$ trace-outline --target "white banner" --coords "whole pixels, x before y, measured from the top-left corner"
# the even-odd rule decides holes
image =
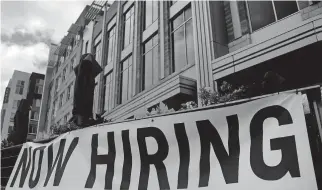
[[[67,133],[47,144],[38,144],[29,142],[24,144],[9,180],[7,189],[50,189],[54,190],[109,189],[154,189],[186,189],[263,190],[290,190],[317,189],[316,181],[303,110],[301,96],[293,94],[283,94],[229,107],[214,109],[204,109],[183,113],[125,122],[88,128]]]

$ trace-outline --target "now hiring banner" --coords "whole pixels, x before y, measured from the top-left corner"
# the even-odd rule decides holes
[[[70,190],[93,189],[97,190],[106,189],[130,189],[134,190],[155,189],[213,189],[266,190],[277,189],[290,190],[317,189],[316,181],[304,115],[301,96],[294,94],[283,94],[277,96],[273,96],[238,105],[223,108],[211,109],[203,109],[139,120],[103,125],[70,132],[63,135],[47,144],[25,143],[20,153],[11,175],[6,189],[10,190],[27,189]]]

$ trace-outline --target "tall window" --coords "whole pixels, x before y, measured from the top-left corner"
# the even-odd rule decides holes
[[[134,26],[134,6],[133,6],[130,8],[123,14],[124,22],[123,35],[124,33],[123,40],[123,49],[127,47],[128,45],[132,43],[133,38]]]
[[[37,134],[37,125],[35,124],[30,124],[29,127],[29,133],[35,134],[36,132]]]
[[[97,113],[98,111],[98,89],[99,91],[98,87],[99,89],[98,83],[95,83],[94,93],[93,104],[93,108],[92,109],[93,113]]]
[[[159,56],[158,34],[154,36],[144,44],[143,49],[144,54],[143,55],[143,84],[143,88],[142,90],[146,89],[152,85],[157,83],[159,79],[159,61],[160,63]]]
[[[60,86],[61,82],[60,77],[61,79],[61,75],[59,75],[56,79],[55,88],[56,93],[57,92]]]
[[[16,85],[16,89],[15,93],[18,94],[22,95],[23,93],[24,85],[25,81],[19,80],[18,80]]]
[[[101,39],[99,35],[94,41],[95,47],[94,46],[95,57],[96,61],[101,65],[101,56],[102,58],[101,51]]]
[[[13,109],[17,109],[19,107],[20,101],[21,100],[14,100],[13,103]]]
[[[62,106],[63,101],[63,97],[64,93],[61,93],[60,95],[59,104],[59,108],[63,107]]]
[[[69,72],[71,73],[72,72],[74,67],[75,58],[76,54],[73,58],[72,56],[71,62],[69,68]]]
[[[247,1],[248,5],[250,17],[251,25],[253,31],[257,30],[276,21],[285,17],[298,11],[297,1]]]
[[[192,17],[191,8],[190,6],[186,8],[180,14],[171,21],[171,26],[172,30],[171,34],[172,46],[172,50],[173,58],[172,56],[173,66],[173,71],[179,71],[187,65],[190,64],[194,64],[194,47],[193,36]]]
[[[146,28],[152,24],[156,19],[157,21],[158,15],[158,7],[159,2],[157,1],[145,1],[145,28]]]
[[[43,79],[36,79],[35,90],[34,92],[38,94],[42,94],[43,89],[43,85],[44,81]]]
[[[112,63],[114,59],[114,53],[116,45],[115,40],[115,34],[116,30],[114,25],[107,33],[108,46],[107,49],[108,53],[107,51],[107,65]]]
[[[31,111],[31,119],[36,120],[38,120],[39,116],[39,115],[38,111]]]
[[[65,74],[66,76],[66,66],[63,70],[62,77],[62,82],[64,82],[66,78]]]
[[[58,107],[57,101],[57,97],[53,102],[53,110],[52,114],[53,112],[52,117],[53,120],[53,116],[54,118],[56,116],[57,108],[58,110],[57,105]]]
[[[38,107],[36,108],[40,108],[41,104],[41,99],[33,99],[33,103],[32,107],[34,108]]]
[[[64,117],[64,123],[67,123],[69,113],[67,113]]]
[[[70,84],[67,89],[66,100],[67,101],[70,99],[71,91],[72,84]]]
[[[120,80],[120,89],[119,104],[123,103],[130,99],[132,90],[132,80],[133,82],[132,75],[132,56],[129,57],[121,63],[120,68],[120,76],[119,74]]]
[[[16,113],[14,112],[12,112],[10,118],[10,119],[14,119]]]
[[[113,92],[112,87],[112,72],[111,72],[105,76],[104,83],[104,97],[103,95],[104,99],[104,110],[109,111],[112,109],[113,102],[112,95]]]

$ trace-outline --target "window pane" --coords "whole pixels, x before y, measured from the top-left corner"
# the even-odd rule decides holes
[[[190,7],[186,9],[185,12],[185,20],[187,20],[191,18],[192,16],[191,7]]]
[[[173,42],[173,53],[174,71],[179,71],[184,67],[186,63],[185,48],[184,31],[184,27],[180,27],[179,29],[174,32],[172,36]]]
[[[195,60],[194,61],[195,54],[194,49],[193,32],[192,20],[189,20],[186,24],[186,35],[187,51],[187,58],[188,64],[194,64]]]
[[[134,30],[134,16],[132,15],[130,19],[130,30],[129,39],[129,43],[132,43]]]
[[[132,76],[132,66],[131,59],[132,61],[131,57],[129,61],[128,74],[129,72],[128,77],[128,89],[127,93],[128,97],[127,95],[127,99],[128,101],[131,97],[132,91],[132,85],[133,81]]]
[[[181,14],[175,18],[172,23],[172,28],[173,30],[177,28],[179,26],[184,22],[183,14]]]
[[[253,31],[263,27],[273,22],[275,22],[275,18],[273,9],[271,1],[249,1],[248,3],[250,15],[251,23]]]
[[[130,28],[130,23],[131,25],[130,21],[131,23],[130,19],[129,19],[125,21],[124,34],[124,47],[123,45],[124,49],[130,42],[129,43]]]
[[[145,43],[144,47],[144,51],[145,53],[149,51],[149,49],[150,51],[153,46],[151,38],[150,40]]]
[[[157,1],[152,1],[153,3],[153,23],[158,17],[158,13],[159,11],[158,10],[159,2]]]
[[[108,58],[107,63],[109,63],[113,60],[113,56],[114,42],[115,36],[116,35],[112,34],[114,30],[114,26],[113,29],[111,29],[109,33],[109,37],[107,38],[109,38],[108,47],[108,53],[107,57],[108,55],[107,60]]]
[[[152,66],[153,62],[152,57],[152,51],[148,52],[150,53],[145,54],[144,61],[144,89],[146,89],[152,85]]]
[[[159,46],[155,46],[153,49],[153,76],[152,74],[153,80],[153,84],[156,84],[159,80],[159,69],[160,71],[159,67],[160,63],[159,65]]]
[[[285,17],[298,11],[297,5],[295,1],[274,1],[275,8],[277,16],[277,19],[281,19]]]
[[[159,37],[157,33],[153,38],[153,46],[157,44],[158,44]]]
[[[145,28],[146,28],[152,24],[153,16],[153,1],[145,1]]]
[[[127,69],[123,71],[122,76],[122,103],[123,103],[127,100],[128,84],[128,69]]]

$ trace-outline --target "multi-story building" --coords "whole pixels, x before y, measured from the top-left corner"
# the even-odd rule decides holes
[[[29,123],[28,135],[27,139],[29,140],[34,139],[37,129],[39,113],[40,106],[42,95],[43,88],[44,75],[37,73],[28,73],[20,71],[15,70],[12,77],[9,82],[7,87],[5,91],[2,110],[1,119],[2,139],[7,138],[8,134],[10,134],[14,129],[14,118],[19,105],[21,99],[27,99],[31,107]]]
[[[29,79],[29,86],[27,96],[26,98],[30,106],[29,119],[29,126],[28,131],[27,140],[32,140],[36,138],[38,124],[39,122],[40,109],[41,105],[43,91],[44,81],[45,75],[37,73],[32,72]]]
[[[101,11],[96,11],[98,16],[87,16],[95,14],[91,10],[96,6],[94,1],[90,8],[82,13],[86,21],[81,35],[82,47],[81,53],[92,52],[104,70],[96,78],[94,113],[104,113],[104,117],[113,121],[140,117],[149,110],[162,102],[170,108],[179,109],[180,104],[191,100],[198,101],[198,92],[200,88],[205,87],[219,91],[218,87],[224,80],[236,85],[250,84],[261,79],[267,71],[273,71],[284,77],[288,82],[286,88],[295,88],[315,84],[321,84],[322,65],[319,60],[319,54],[322,50],[322,2],[316,1],[169,1],[116,1],[111,5],[105,4]],[[52,123],[60,121],[66,113],[70,113],[71,104],[61,103],[61,92],[53,98],[54,106],[50,110],[57,114],[50,114],[54,119]],[[55,86],[55,78],[53,76],[52,81]],[[61,109],[60,105],[67,106]]]
[[[23,71],[14,70],[13,74],[6,88],[4,96],[2,109],[1,118],[1,129],[2,129],[1,133],[1,137],[2,139],[7,138],[8,134],[12,132],[13,131],[14,123],[14,117],[18,107],[21,99],[25,99],[27,96],[29,83],[30,73],[22,72]]]
[[[50,48],[45,80],[44,85],[44,92],[41,107],[41,111],[37,136],[38,139],[47,138],[50,131],[50,126],[54,124],[61,124],[66,122],[72,117],[73,94],[75,79],[74,68],[79,61],[83,51],[89,51],[89,45],[94,21],[85,18],[89,11],[90,6],[86,6],[78,18],[76,22],[71,25],[66,36],[61,40],[60,44],[51,44]]]

